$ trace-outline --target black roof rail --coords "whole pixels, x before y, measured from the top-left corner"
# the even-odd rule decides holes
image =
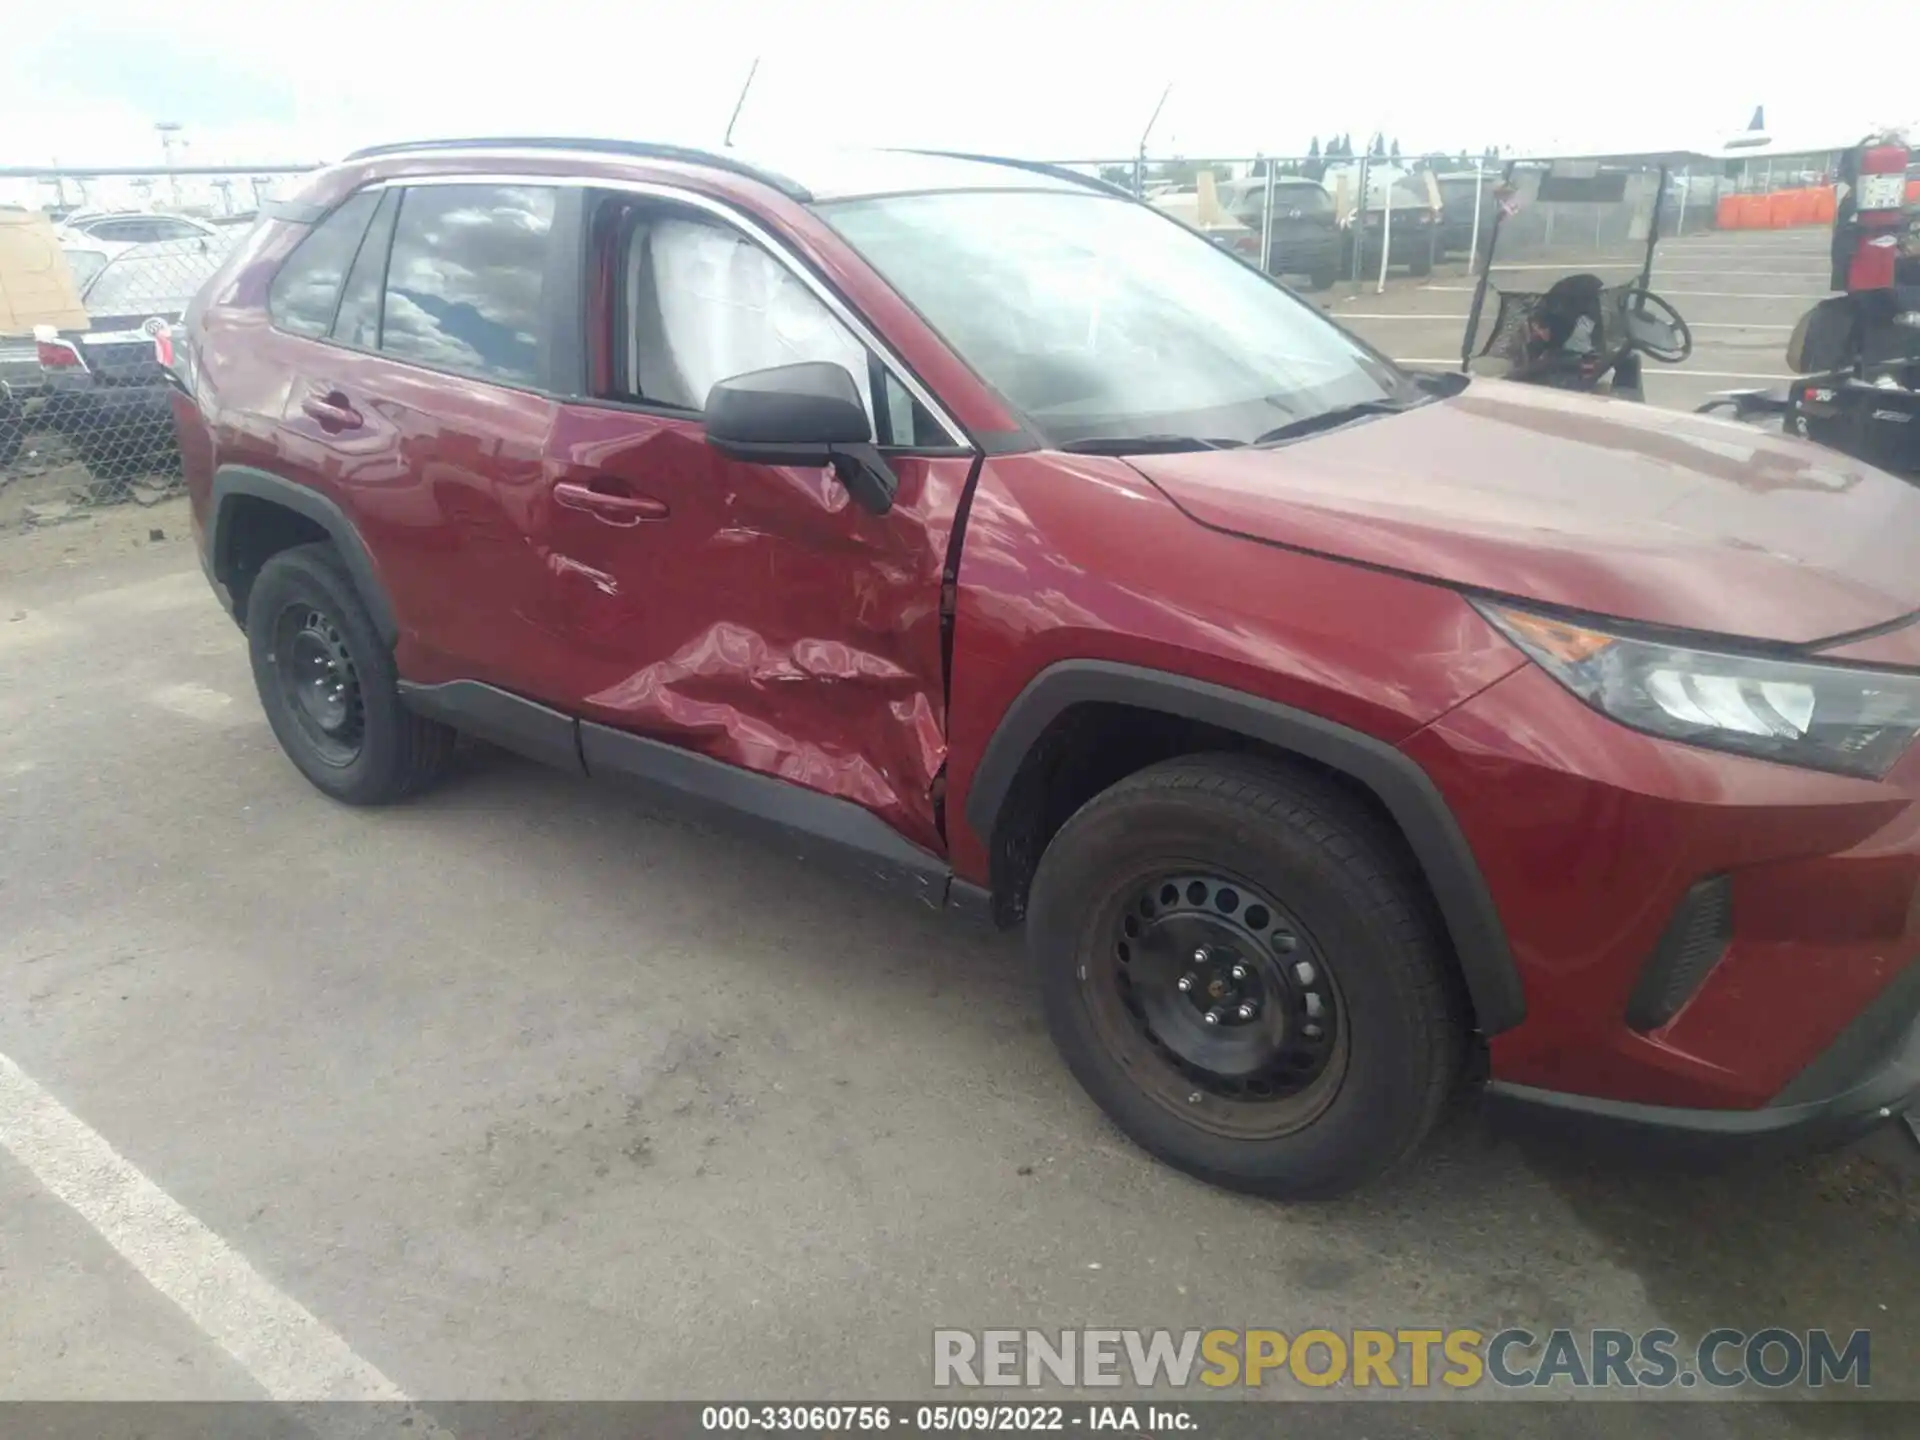
[[[598,153],[695,164],[723,170],[756,179],[803,203],[813,198],[806,189],[784,175],[750,164],[729,154],[676,145],[602,138],[535,136],[448,138],[382,144],[359,149],[343,157],[348,162],[381,156],[426,151],[479,148],[544,149]]]
[[[1061,165],[1050,162],[986,154],[930,149],[905,149],[895,152],[1010,167],[1075,183],[1084,187],[1100,190],[1130,199],[1136,199],[1131,189],[1095,175],[1091,176]]]

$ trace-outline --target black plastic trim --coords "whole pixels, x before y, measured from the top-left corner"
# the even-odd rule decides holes
[[[578,727],[581,759],[591,777],[622,779],[652,797],[699,816],[753,830],[789,855],[830,863],[857,876],[910,892],[936,909],[946,903],[950,872],[944,860],[908,841],[879,818],[856,804],[641,736],[583,720]]]
[[[1664,1025],[1676,1015],[1723,956],[1732,940],[1732,894],[1730,878],[1723,874],[1708,877],[1693,884],[1680,899],[1642,968],[1624,1013],[1628,1027],[1643,1034]]]
[[[1074,704],[1117,703],[1195,720],[1289,750],[1353,778],[1374,794],[1396,820],[1433,890],[1462,968],[1482,1033],[1490,1035],[1516,1026],[1526,1015],[1524,994],[1499,915],[1473,853],[1439,790],[1414,761],[1391,745],[1323,718],[1241,692],[1168,673],[1104,661],[1080,660],[1061,662],[1041,672],[1012,702],[982,754],[964,805],[968,822],[983,841],[990,841],[1021,761],[1054,719]]]
[[[251,467],[228,464],[217,468],[211,485],[207,546],[214,578],[231,596],[233,576],[231,516],[233,499],[240,496],[253,497],[286,508],[322,526],[337,547],[383,643],[393,647],[399,636],[399,628],[389,596],[380,580],[370,553],[345,512],[319,492],[274,474]]]
[[[588,304],[588,255],[585,219],[588,207],[588,193],[576,187],[559,187],[549,236],[542,290],[543,372],[548,392],[556,396],[577,394],[586,390],[587,359],[586,322]]]
[[[586,773],[580,754],[575,721],[568,715],[502,689],[478,681],[461,680],[436,684],[418,684],[402,680],[398,687],[404,703],[415,712],[549,765],[583,777]]]

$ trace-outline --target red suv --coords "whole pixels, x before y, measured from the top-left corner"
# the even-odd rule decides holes
[[[1124,1130],[1162,1158],[1217,1183],[1288,1197],[1342,1192],[1412,1151],[1464,1077],[1533,1114],[1700,1145],[1848,1135],[1914,1106],[1920,1059],[1920,492],[1837,454],[1731,423],[1486,380],[1408,375],[1248,265],[1102,184],[1036,164],[921,154],[827,155],[786,175],[726,155],[599,141],[495,140],[376,148],[322,173],[257,229],[196,302],[175,352],[176,412],[204,568],[245,630],[262,704],[289,757],[321,791],[352,804],[391,802],[435,780],[463,731],[587,776],[616,778],[947,907],[1026,927],[1053,1034],[1078,1078]]]

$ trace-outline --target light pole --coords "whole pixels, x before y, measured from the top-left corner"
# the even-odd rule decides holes
[[[179,122],[164,121],[154,124],[160,139],[165,165],[171,173],[176,164],[175,147],[186,144],[180,137],[182,126]],[[168,180],[172,202],[177,209],[180,205],[179,181],[177,174],[169,173]]]

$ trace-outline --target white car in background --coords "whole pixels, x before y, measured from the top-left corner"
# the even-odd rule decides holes
[[[218,240],[224,235],[220,228],[198,218],[152,211],[119,211],[83,210],[71,213],[58,224],[56,232],[63,246],[103,251],[109,254],[119,254],[133,245],[201,239]]]

